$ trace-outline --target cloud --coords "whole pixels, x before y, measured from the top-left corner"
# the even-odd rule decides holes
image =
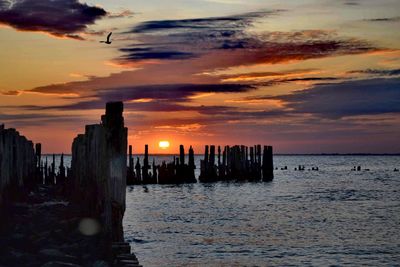
[[[350,74],[365,74],[381,76],[395,76],[400,75],[400,69],[367,69],[363,70],[357,70],[347,72]]]
[[[255,86],[243,84],[170,84],[168,85],[154,85],[134,86],[123,88],[116,88],[108,90],[104,90],[97,92],[96,96],[104,100],[110,101],[115,100],[121,100],[126,101],[138,99],[145,99],[168,100],[176,102],[181,101],[190,101],[190,98],[200,93],[241,93],[257,89]]]
[[[318,84],[308,89],[294,92],[296,93],[271,97],[267,96],[263,99],[273,99],[283,101],[286,108],[290,109],[292,113],[296,114],[301,113],[313,114],[319,117],[334,119],[351,116],[366,115],[373,115],[391,113],[400,113],[400,79],[394,78],[392,79],[371,79],[350,81],[328,84]]]
[[[88,25],[94,24],[96,20],[106,16],[107,12],[102,8],[94,6],[90,6],[77,0],[16,0],[14,1],[0,0],[0,24],[7,25],[21,31],[45,32],[57,37],[64,37],[82,40],[83,38],[78,34],[85,31]]]
[[[132,44],[119,50],[124,54],[115,60],[123,64],[145,60],[175,60],[190,59],[203,56],[211,53],[219,58],[229,56],[237,58],[243,65],[259,63],[276,63],[294,60],[300,60],[337,55],[361,53],[377,50],[374,46],[366,42],[352,38],[340,38],[334,31],[320,30],[308,30],[288,32],[257,32],[248,30],[257,22],[285,11],[282,10],[271,10],[273,11],[254,12],[222,17],[215,17],[175,20],[146,21],[125,32],[126,38],[132,40]]]
[[[136,14],[132,11],[130,10],[125,9],[127,10],[124,10],[118,13],[110,13],[106,16],[109,18],[123,18],[127,17],[130,18],[134,16],[132,15]]]
[[[156,32],[168,30],[180,30],[184,31],[201,29],[200,30],[208,29],[216,33],[219,32],[228,33],[228,35],[232,34],[231,30],[243,28],[253,23],[256,18],[264,17],[268,15],[272,15],[281,12],[280,10],[272,10],[274,11],[251,12],[238,15],[219,17],[197,18],[193,19],[173,20],[166,20],[152,21],[144,22],[136,26],[129,32],[132,33],[143,33]]]
[[[351,1],[347,1],[343,3],[344,5],[351,6],[358,6],[361,4],[358,2]]]
[[[118,87],[110,89],[98,90],[91,92],[90,100],[59,106],[21,106],[21,108],[32,110],[44,110],[48,109],[71,110],[103,109],[105,103],[109,101],[125,101],[127,109],[138,111],[196,111],[207,112],[208,107],[196,107],[184,105],[179,103],[189,103],[200,94],[205,93],[239,93],[248,92],[257,88],[255,86],[246,84],[162,84],[160,85],[146,85],[140,86]],[[221,110],[221,107],[214,107],[213,110]]]
[[[366,19],[363,21],[376,22],[396,22],[400,21],[400,16],[396,16],[398,17],[386,17],[376,18]]]
[[[21,94],[21,91],[16,90],[12,90],[10,91],[0,92],[2,95],[11,96],[17,96]]]
[[[81,123],[85,118],[81,116],[71,115],[57,114],[57,115],[42,113],[23,113],[25,114],[17,113],[0,113],[0,124],[4,123],[12,127],[16,127],[20,128],[25,127],[43,125],[51,125],[59,123],[64,125],[67,124],[76,125]]]
[[[124,60],[134,61],[136,60],[155,59],[159,59],[163,60],[168,59],[186,59],[196,57],[194,54],[189,52],[171,51],[166,50],[162,51],[154,51],[154,49],[150,48],[123,48],[119,50],[121,51],[128,54],[123,57]]]

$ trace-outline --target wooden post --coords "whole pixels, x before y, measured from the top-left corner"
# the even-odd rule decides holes
[[[145,148],[145,153],[143,162],[142,173],[142,177],[143,181],[145,184],[150,183],[149,178],[148,170],[150,169],[149,162],[148,146],[146,143]]]
[[[208,165],[209,159],[209,147],[207,144],[205,147],[205,151],[204,160],[205,164]]]
[[[102,117],[100,125],[89,125],[85,127],[85,134],[77,136],[74,140],[72,147],[72,154],[71,169],[74,188],[72,193],[79,204],[84,210],[82,216],[98,218],[102,225],[102,233],[110,246],[112,241],[123,241],[122,220],[125,209],[127,162],[127,128],[124,127],[123,108],[123,102],[111,102],[106,104],[106,112]]]
[[[53,184],[55,184],[55,176],[56,178],[55,171],[55,154],[53,154],[52,157],[51,172],[51,176],[50,174],[51,179],[50,183]]]
[[[195,177],[195,170],[196,168],[194,158],[194,151],[192,147],[193,146],[190,146],[189,151],[189,159],[188,168],[189,168],[188,172],[189,182],[193,182],[195,183],[197,181]]]
[[[134,169],[134,164],[132,152],[132,145],[129,145],[129,159],[128,157],[129,164],[127,172],[127,183],[128,185],[132,185],[135,184]]]
[[[41,145],[42,144],[39,143],[35,144],[35,157],[36,171],[36,175],[37,183],[42,184],[43,184],[43,174],[41,171]]]
[[[185,157],[184,146],[182,145],[180,145],[180,164],[182,167],[185,163]]]
[[[272,181],[274,177],[273,170],[273,150],[272,146],[264,146],[263,161],[263,181]]]
[[[36,170],[37,172],[36,163],[36,155],[33,147],[33,143],[23,136],[21,136],[19,132],[12,128],[6,130],[5,127],[2,123],[0,126],[0,218],[5,220],[2,213],[8,208],[11,201],[17,198],[21,193],[35,184]]]

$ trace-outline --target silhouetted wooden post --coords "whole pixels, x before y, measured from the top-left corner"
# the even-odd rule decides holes
[[[56,178],[55,171],[55,154],[53,154],[52,157],[51,172],[51,176],[50,174],[51,179],[50,183],[53,184],[55,183],[55,176]]]
[[[262,162],[261,153],[262,153],[261,149],[261,145],[259,143],[256,147],[257,164],[256,179],[259,180],[262,178]]]
[[[148,146],[146,143],[145,148],[145,153],[143,162],[142,173],[142,179],[145,184],[148,183],[150,183],[149,178],[148,170],[150,169],[149,162],[149,157]]]
[[[46,156],[46,159],[44,167],[44,182],[45,180],[44,184],[49,184],[49,180],[48,167],[48,160]]]
[[[182,145],[180,145],[180,164],[182,167],[185,163],[185,157],[184,146]]]
[[[42,184],[43,184],[43,175],[41,171],[41,145],[42,144],[39,143],[35,144],[35,157],[36,171],[36,175],[37,183]]]
[[[211,145],[210,148],[209,164],[210,167],[214,167],[215,165],[215,146],[213,145]]]
[[[36,167],[36,157],[32,142],[19,134],[19,132],[12,128],[6,129],[2,123],[0,126],[0,216],[1,220],[6,220],[2,213],[9,207],[11,200],[17,198],[21,191],[29,188],[35,183]]]
[[[189,177],[191,181],[192,182],[196,182],[195,173],[196,166],[195,165],[194,155],[194,151],[192,147],[193,146],[190,146],[189,151],[189,163],[188,161],[189,169]]]
[[[264,146],[263,159],[263,167],[262,165],[263,173],[263,181],[272,181],[274,177],[273,170],[273,150],[272,146]]]
[[[134,167],[133,157],[132,152],[132,145],[129,145],[129,153],[128,162],[127,179],[127,184],[130,185],[131,185],[135,184]]]
[[[252,167],[254,163],[254,147],[250,147],[250,161]]]
[[[261,164],[261,145],[257,145],[257,161],[259,164],[260,166]]]
[[[208,176],[211,178],[210,181],[216,181],[218,177],[217,176],[215,161],[215,145],[211,145],[210,148],[209,166],[208,169]]]
[[[209,158],[209,146],[207,145],[206,144],[205,149],[204,161],[206,165],[207,166],[208,166]]]
[[[189,151],[189,165],[190,169],[194,169],[193,170],[196,168],[194,158],[194,151],[192,147],[193,146],[190,146]]]

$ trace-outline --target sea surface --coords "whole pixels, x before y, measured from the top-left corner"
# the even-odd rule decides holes
[[[276,155],[273,163],[280,169],[275,171],[275,180],[269,183],[258,182],[247,183],[221,182],[209,184],[131,186],[127,188],[127,205],[124,220],[125,238],[132,246],[134,252],[143,266],[330,266],[400,266],[400,172],[394,172],[394,168],[400,169],[400,156],[282,156]],[[359,166],[370,171],[350,171],[354,166]],[[305,165],[306,171],[294,171],[298,165]],[[156,157],[156,162],[167,159],[172,157]],[[319,167],[319,171],[307,171],[312,167]],[[196,157],[197,167],[201,157]],[[286,165],[289,170],[279,170]]]

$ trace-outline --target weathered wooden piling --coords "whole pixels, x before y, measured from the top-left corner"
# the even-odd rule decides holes
[[[145,153],[143,162],[142,173],[142,182],[145,184],[149,184],[154,183],[152,180],[151,176],[149,174],[150,165],[149,164],[149,155],[148,146],[146,143],[145,148]]]
[[[36,171],[35,175],[36,181],[38,184],[43,184],[43,175],[41,157],[41,145],[42,144],[39,143],[35,144],[35,163]]]
[[[272,146],[264,146],[263,157],[263,163],[262,167],[263,177],[263,181],[272,181],[274,177],[273,170],[273,151]]]
[[[96,218],[102,224],[102,235],[104,239],[106,247],[109,247],[112,241],[118,242],[123,241],[122,220],[125,209],[127,165],[127,128],[124,127],[123,108],[123,102],[112,102],[106,104],[106,114],[102,116],[102,122],[98,125],[87,125],[85,128],[85,134],[80,134],[75,138],[72,147],[71,176],[72,198],[79,203],[83,210],[83,216]]]
[[[127,173],[127,183],[128,185],[132,185],[135,184],[135,179],[134,166],[134,162],[132,152],[132,145],[129,145],[129,153]]]
[[[185,157],[185,153],[184,146],[180,145],[180,150],[179,158],[174,158],[169,164],[163,161],[161,165],[157,167],[158,173],[158,184],[176,184],[189,183],[193,183],[197,182],[195,176],[194,171],[196,167],[194,161],[194,152],[192,147],[190,147],[189,152],[189,157],[188,164],[186,164]]]
[[[271,181],[273,178],[273,161],[272,146],[264,146],[264,154],[261,150],[261,145],[256,145],[249,148],[243,145],[236,145],[231,147],[225,146],[222,156],[222,163],[221,160],[221,148],[218,146],[218,166],[215,166],[215,146],[210,146],[210,154],[208,157],[208,146],[205,147],[205,153],[204,160],[201,161],[201,173],[199,179],[202,182],[210,182],[227,180],[242,181]]]
[[[36,165],[36,154],[34,150],[32,141],[27,140],[27,138],[19,134],[19,132],[12,128],[6,130],[3,124],[0,127],[0,213],[5,210],[12,199],[18,195],[21,188],[29,189],[27,188],[35,183]]]

